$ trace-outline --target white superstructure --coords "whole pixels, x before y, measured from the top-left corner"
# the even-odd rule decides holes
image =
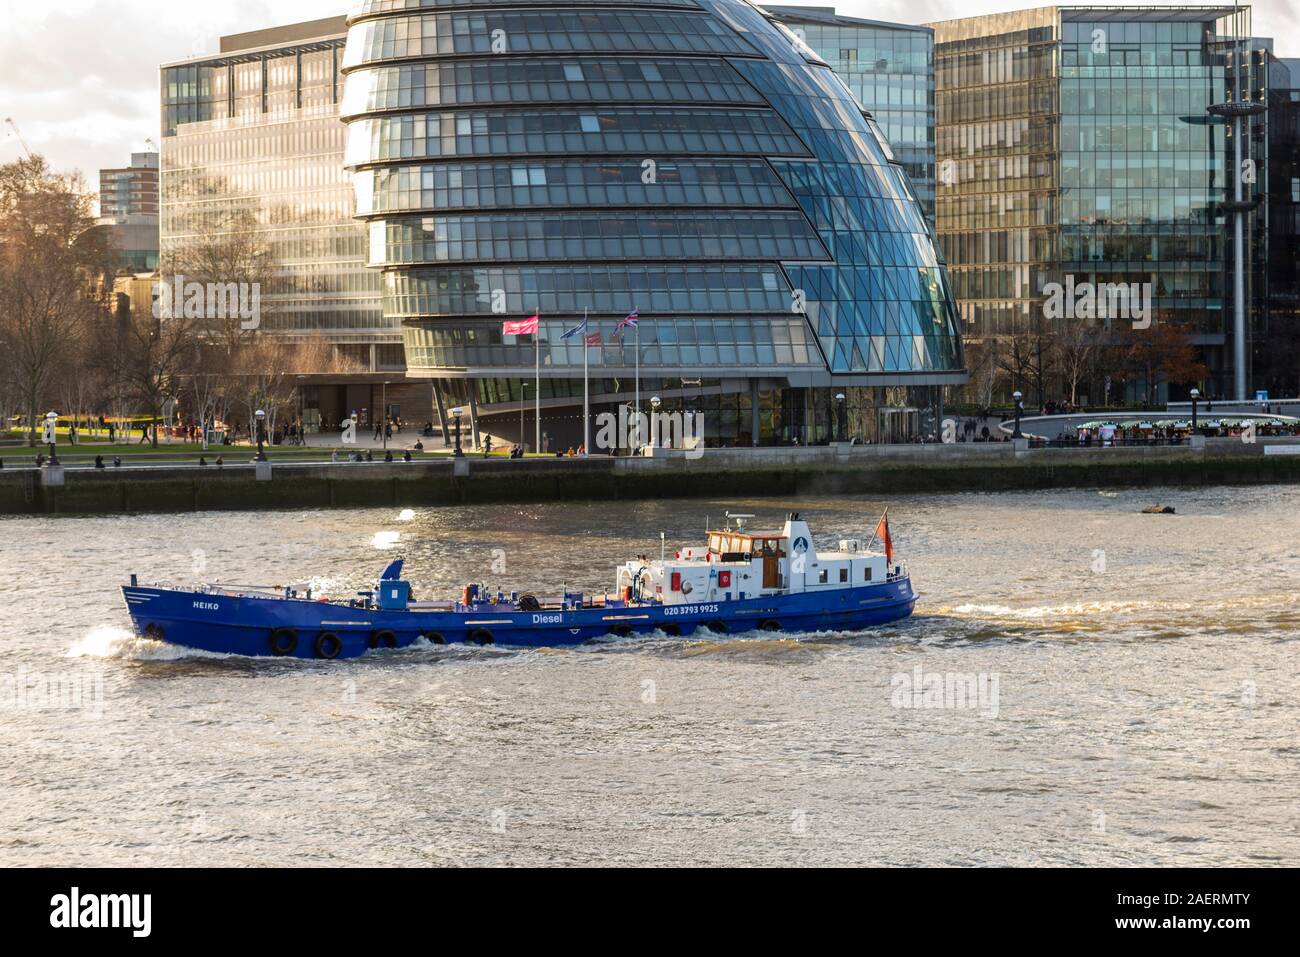
[[[618,595],[642,602],[661,602],[665,605],[752,599],[765,596],[859,587],[885,582],[904,574],[902,566],[891,567],[885,554],[868,550],[867,544],[853,540],[841,541],[837,550],[818,552],[808,524],[792,513],[780,531],[721,530],[709,532],[706,546],[683,550],[664,560],[640,559],[626,563],[618,570]]]

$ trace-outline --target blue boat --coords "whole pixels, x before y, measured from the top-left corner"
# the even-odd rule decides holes
[[[590,596],[568,591],[554,598],[490,591],[482,584],[467,585],[458,601],[418,601],[403,576],[403,561],[391,563],[373,589],[344,600],[315,597],[309,588],[205,585],[186,590],[139,584],[134,576],[122,592],[137,636],[205,652],[255,657],[287,657],[328,660],[359,657],[375,650],[455,643],[517,647],[547,647],[573,645],[608,637],[659,634],[684,637],[704,628],[714,633],[845,631],[863,629],[910,617],[917,601],[906,566],[895,563],[886,514],[871,542],[841,541],[834,551],[816,551],[808,524],[792,513],[780,531],[747,531],[743,523],[753,516],[728,515],[727,528],[709,532],[707,545],[655,560],[642,556],[619,567],[614,595]],[[877,539],[884,551],[871,550]]]

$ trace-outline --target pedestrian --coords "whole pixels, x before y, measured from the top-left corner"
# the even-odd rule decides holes
[[[78,443],[78,437],[77,428],[75,422],[70,428],[69,436],[71,445],[75,447]]]

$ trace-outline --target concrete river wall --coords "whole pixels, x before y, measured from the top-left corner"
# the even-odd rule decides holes
[[[1289,483],[1300,479],[1300,441],[1262,439],[1253,445],[1234,440],[1211,440],[1205,448],[1169,447],[1019,449],[1008,443],[953,445],[710,450],[696,459],[679,452],[648,458],[535,459],[524,461],[470,458],[456,465],[449,459],[389,464],[274,463],[260,478],[251,463],[224,466],[156,465],[105,469],[67,468],[60,486],[47,474],[32,468],[0,470],[0,514],[94,514],[222,510],[444,505],[618,499],[855,494],[885,495],[906,493],[1090,487]]]

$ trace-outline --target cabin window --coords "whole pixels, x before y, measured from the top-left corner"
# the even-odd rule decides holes
[[[849,568],[840,568],[840,583],[848,583],[849,579]]]
[[[873,581],[873,573],[872,568],[868,566],[864,572],[864,581],[869,582]]]
[[[829,581],[829,573],[827,569],[820,570],[819,583],[823,584],[827,584]]]

